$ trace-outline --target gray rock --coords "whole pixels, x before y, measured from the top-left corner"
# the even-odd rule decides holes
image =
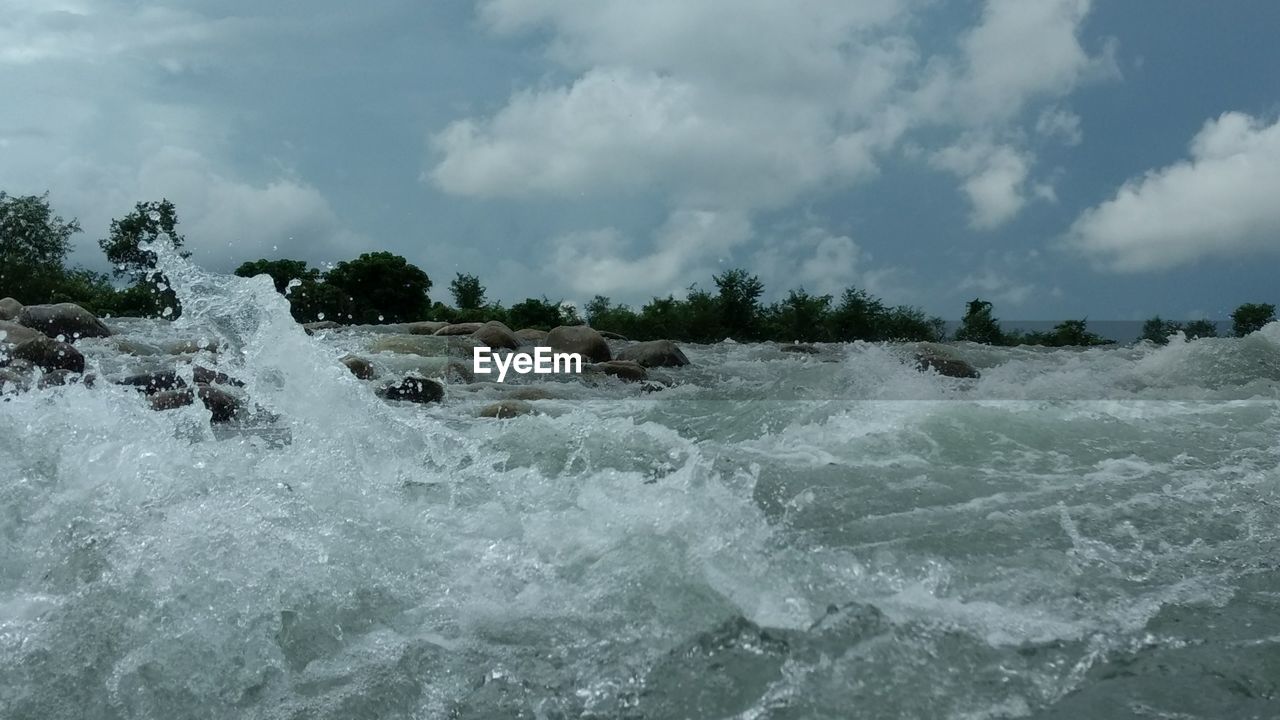
[[[317,332],[337,329],[343,326],[335,321],[327,320],[303,323],[303,329],[308,335],[312,335]]]
[[[560,326],[555,328],[548,333],[544,344],[557,352],[574,353],[580,354],[584,362],[602,362],[612,360],[612,354],[606,341],[596,330],[584,325],[576,326]]]
[[[435,335],[443,336],[464,335],[470,335],[479,329],[482,324],[475,322],[448,324],[433,333]]]
[[[385,385],[376,391],[377,395],[383,399],[422,403],[438,402],[442,400],[444,395],[443,386],[437,381],[417,376],[407,376],[399,381]]]
[[[66,342],[73,342],[78,338],[108,337],[112,332],[94,315],[81,307],[72,303],[60,303],[47,305],[33,305],[23,307],[18,317],[19,324],[39,331],[52,338],[62,336]]]
[[[478,411],[478,417],[503,419],[535,413],[535,409],[530,403],[516,399],[506,399],[485,406]]]
[[[678,367],[690,364],[688,359],[680,348],[673,342],[669,340],[655,340],[633,344],[618,353],[618,359],[635,362],[645,367]]]
[[[637,363],[626,360],[613,360],[593,364],[593,368],[606,374],[630,382],[637,382],[646,380],[648,376],[647,370]]]
[[[362,380],[367,380],[372,379],[377,374],[373,363],[366,359],[351,355],[347,355],[340,359],[341,363],[348,368],[355,377]]]
[[[15,346],[29,340],[45,336],[39,331],[11,322],[0,320],[0,348]]]
[[[26,374],[10,367],[0,368],[0,395],[14,394],[25,392],[31,388],[31,378]]]
[[[956,378],[980,378],[980,373],[976,368],[966,361],[923,350],[915,355],[916,368],[923,372],[932,371],[944,376]]]
[[[23,308],[22,304],[13,298],[6,297],[0,300],[0,321],[14,321],[20,314]]]
[[[228,422],[236,418],[243,406],[239,398],[227,391],[208,385],[197,384],[194,388],[186,388],[163,391],[150,396],[150,404],[153,409],[160,411],[192,405],[197,397],[211,414],[212,422],[221,423]]]
[[[419,322],[406,323],[404,332],[415,335],[431,335],[448,325],[448,323],[439,321],[417,321]]]
[[[491,348],[498,348],[515,350],[521,346],[522,342],[505,324],[497,321],[490,321],[485,323],[472,333],[470,336]]]
[[[81,353],[68,343],[58,341],[48,337],[31,338],[14,347],[11,352],[11,358],[26,360],[46,371],[63,369],[78,373],[84,372],[85,360]]]
[[[535,345],[544,343],[549,332],[531,328],[525,328],[515,331],[515,336],[525,343]]]
[[[195,383],[209,385],[225,385],[237,387],[245,387],[243,382],[222,372],[216,371],[200,365],[193,366],[193,379]]]
[[[161,370],[130,375],[117,382],[116,384],[133,387],[149,396],[157,393],[186,387],[186,383],[176,372],[169,370]]]

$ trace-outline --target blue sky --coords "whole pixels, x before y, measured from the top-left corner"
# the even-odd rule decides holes
[[[73,261],[102,269],[95,240],[139,199],[174,199],[196,261],[221,271],[257,257],[298,257],[321,265],[380,248],[400,252],[432,275],[440,297],[454,272],[478,273],[492,297],[509,303],[531,295],[583,302],[599,292],[636,305],[739,265],[763,276],[772,294],[793,287],[836,294],[851,285],[952,318],[976,295],[992,299],[1005,319],[1224,317],[1241,301],[1279,301],[1273,271],[1280,248],[1280,57],[1280,4],[1259,0],[996,0],[944,3],[939,0],[656,0],[646,3],[582,0],[195,2],[154,3],[116,0],[0,1],[0,132],[0,187],[13,195],[49,191],[56,208],[85,225]]]

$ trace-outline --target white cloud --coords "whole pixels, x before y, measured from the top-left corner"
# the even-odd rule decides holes
[[[788,206],[807,196],[874,178],[880,160],[914,129],[931,126],[967,135],[1009,138],[991,145],[996,155],[958,171],[959,159],[936,165],[962,177],[962,189],[974,205],[973,226],[987,229],[1006,222],[1022,208],[1029,191],[1044,196],[1044,182],[1028,191],[1034,154],[1015,139],[1025,136],[1013,127],[1024,109],[1035,102],[1057,102],[1081,83],[1111,67],[1108,55],[1090,56],[1078,39],[1090,0],[988,0],[979,23],[961,37],[958,54],[925,56],[911,35],[926,4],[908,0],[813,0],[798,5],[759,0],[660,1],[640,4],[619,0],[489,0],[478,5],[482,24],[495,34],[545,36],[548,56],[572,74],[572,82],[519,90],[493,115],[460,119],[433,135],[434,165],[423,175],[447,193],[482,198],[526,197],[569,198],[658,194],[670,210],[711,209],[747,213]],[[1078,118],[1058,106],[1043,118],[1041,135],[1078,137]]]
[[[648,295],[682,294],[689,285],[698,282],[705,284],[711,274],[720,272],[731,250],[752,237],[752,227],[745,217],[738,213],[710,211],[679,211],[672,214],[653,237],[651,252],[632,256],[627,240],[614,228],[568,234],[553,241],[553,273],[561,285],[586,298],[599,294],[625,298],[642,298]]]
[[[994,145],[989,140],[968,138],[934,154],[930,162],[935,167],[952,172],[962,179],[961,188],[971,204],[970,225],[977,229],[993,229],[1011,220],[1027,202],[1027,180],[1031,163],[1029,155],[1006,145]]]
[[[1002,305],[1020,306],[1033,297],[1037,289],[1033,283],[1022,282],[1009,277],[990,267],[986,267],[979,271],[965,276],[958,285],[961,291],[973,290],[980,292],[981,296]]]
[[[1255,253],[1280,251],[1280,207],[1275,194],[1280,185],[1280,122],[1270,123],[1240,112],[1228,112],[1206,123],[1189,145],[1190,158],[1128,180],[1111,199],[1081,214],[1068,233],[1068,243],[1107,269],[1122,272],[1155,271],[1188,264],[1210,257],[1237,257]]]

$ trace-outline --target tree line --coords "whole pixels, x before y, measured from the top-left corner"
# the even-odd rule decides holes
[[[241,263],[234,274],[245,277],[269,275],[277,291],[288,297],[293,317],[300,322],[328,320],[344,324],[408,322],[427,319],[454,322],[498,320],[513,328],[549,329],[559,325],[588,323],[595,328],[638,340],[668,339],[709,344],[729,338],[742,342],[942,341],[952,339],[994,345],[1092,346],[1111,342],[1088,330],[1086,319],[1064,321],[1047,332],[1004,331],[994,313],[993,303],[977,298],[970,302],[955,334],[948,334],[944,321],[910,305],[891,305],[862,289],[850,287],[837,296],[811,294],[800,288],[773,303],[763,303],[764,284],[744,269],[731,269],[711,277],[713,289],[690,286],[683,298],[656,296],[637,310],[598,294],[581,309],[541,296],[507,306],[487,299],[487,290],[476,275],[457,273],[447,287],[454,304],[431,300],[432,281],[425,271],[392,252],[369,252],[322,270],[295,259],[260,259]],[[13,197],[0,190],[0,297],[13,297],[24,303],[75,302],[103,316],[178,317],[182,310],[148,245],[165,234],[185,258],[176,207],[166,199],[138,203],[123,217],[112,220],[107,236],[97,242],[113,267],[112,276],[66,265],[72,236],[82,231],[77,220],[65,220],[51,209],[47,195]],[[1143,338],[1162,344],[1179,331],[1191,338],[1216,336],[1215,324],[1204,320],[1181,324],[1154,317],[1143,325]],[[1276,319],[1273,304],[1245,304],[1232,313],[1233,333],[1243,336]]]

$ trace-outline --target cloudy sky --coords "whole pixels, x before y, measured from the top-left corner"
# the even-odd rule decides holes
[[[477,273],[495,298],[510,302],[534,294],[583,302],[599,292],[630,303],[676,292],[734,265],[759,273],[773,293],[795,286],[836,295],[849,284],[953,318],[975,294],[992,299],[1007,319],[1223,317],[1241,301],[1279,301],[1280,213],[1280,5],[1272,0],[648,0],[277,0],[0,0],[0,188],[14,195],[49,192],[56,209],[85,226],[72,261],[102,270],[96,240],[139,199],[173,199],[196,261],[222,271],[257,257],[296,257],[321,265],[380,248],[402,253],[434,277],[440,297],[454,272]]]

